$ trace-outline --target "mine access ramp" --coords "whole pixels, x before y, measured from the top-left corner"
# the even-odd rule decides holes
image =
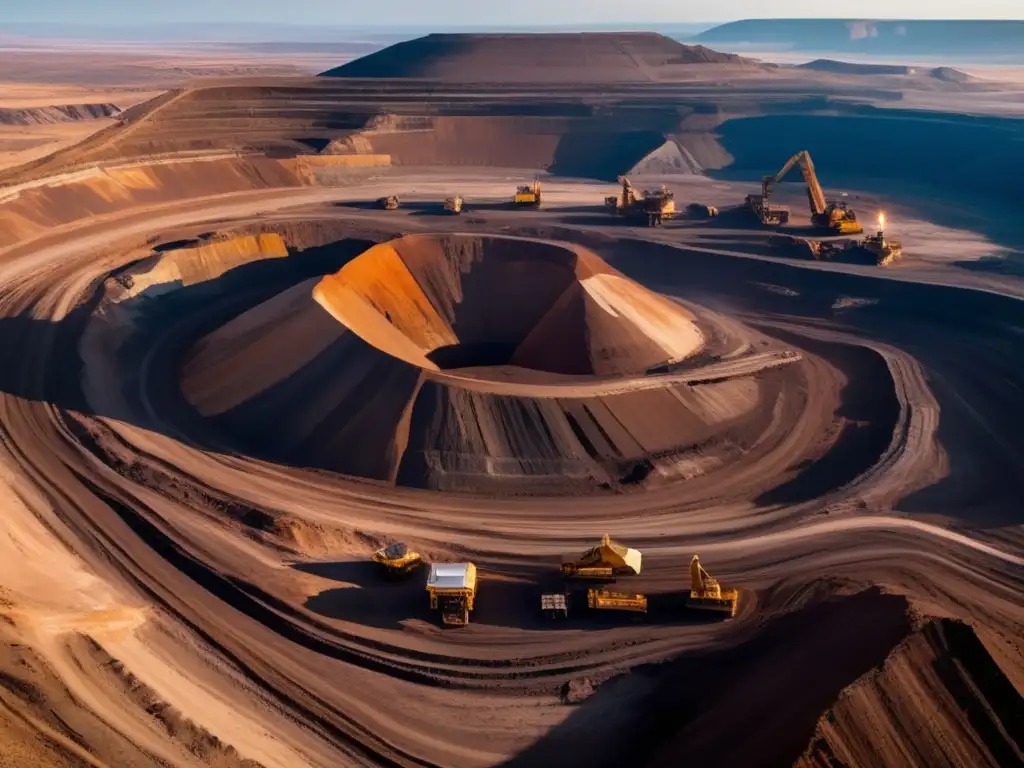
[[[473,610],[477,588],[477,572],[474,563],[435,563],[431,565],[426,588],[429,594],[431,610],[441,611],[443,625],[462,626],[469,624],[469,614]]]

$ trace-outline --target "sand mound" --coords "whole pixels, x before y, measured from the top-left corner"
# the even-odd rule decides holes
[[[573,493],[677,479],[721,463],[720,455],[755,445],[762,428],[763,383],[750,378],[706,383],[697,388],[650,378],[648,368],[695,354],[704,343],[688,311],[636,285],[583,248],[517,238],[447,235],[407,237],[374,246],[325,279],[311,278],[244,313],[200,341],[187,357],[180,384],[186,399],[242,450],[282,462],[406,486],[463,491],[514,493]],[[616,385],[606,393],[583,388],[588,383]],[[553,391],[535,393],[538,383]]]
[[[900,65],[866,64],[854,63],[828,59],[818,59],[801,65],[796,68],[816,71],[831,72],[840,74],[861,75],[912,75],[918,71],[913,67]]]
[[[313,297],[342,324],[373,345],[395,357],[428,370],[505,365],[563,374],[612,375],[643,372],[649,368],[690,356],[703,342],[689,315],[679,307],[629,281],[592,254],[580,248],[514,238],[450,235],[406,237],[375,247],[318,285]]]
[[[687,46],[661,35],[650,33],[595,33],[555,34],[434,34],[397,44],[324,73],[328,77],[377,78],[423,78],[454,82],[612,82],[657,81],[669,74],[673,66],[692,64],[739,64],[747,62],[739,56],[716,52],[702,46]]]
[[[0,109],[0,125],[31,125],[52,124],[111,117],[117,116],[121,111],[116,105],[108,103],[98,103],[24,108],[8,108]]]

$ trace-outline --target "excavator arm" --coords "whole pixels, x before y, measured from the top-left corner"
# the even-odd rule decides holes
[[[826,210],[827,204],[824,193],[816,174],[810,154],[806,151],[801,151],[792,156],[777,174],[763,178],[763,195],[767,198],[770,194],[772,185],[780,183],[795,165],[799,164],[807,187],[812,214],[821,216]]]

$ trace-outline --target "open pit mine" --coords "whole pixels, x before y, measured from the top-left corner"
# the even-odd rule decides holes
[[[999,109],[1015,98],[1005,85],[920,71],[780,67],[644,34],[576,35],[434,35],[401,44],[312,78],[239,79],[163,93],[75,146],[0,173],[0,607],[0,751],[17,765],[330,766],[1010,766],[1024,763],[1024,511],[1019,480],[1024,469],[1024,314],[1018,202],[1024,127]]]

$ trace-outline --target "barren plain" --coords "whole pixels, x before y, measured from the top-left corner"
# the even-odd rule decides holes
[[[643,35],[574,35],[570,43],[556,36],[432,36],[316,77],[248,77],[179,85],[118,113],[83,140],[0,172],[0,670],[1,765],[404,766],[940,766],[1004,766],[1024,763],[1024,524],[1019,479],[1024,463],[1024,285],[1018,205],[1024,168],[1019,85],[918,73],[868,75],[772,66]],[[883,209],[905,255],[890,268],[801,260],[776,251],[741,202],[798,149],[811,150],[830,194],[843,194],[868,222]],[[560,555],[585,550],[605,533],[644,552],[644,570],[627,585],[650,596],[650,612],[636,623],[575,613],[558,625],[538,617],[538,594],[557,577]],[[441,629],[419,579],[385,582],[370,566],[372,550],[400,540],[433,561],[473,560],[482,574],[470,625]],[[678,202],[719,206],[717,218],[683,216],[653,230],[611,216],[601,204],[624,173],[639,186],[670,185]],[[736,617],[723,621],[679,609],[692,553],[742,596]],[[541,210],[511,210],[514,188],[538,177],[544,188]],[[798,185],[780,187],[795,211],[789,233],[810,232]],[[458,192],[467,202],[461,216],[445,215],[440,201]],[[373,200],[400,195],[399,211],[378,210]]]

